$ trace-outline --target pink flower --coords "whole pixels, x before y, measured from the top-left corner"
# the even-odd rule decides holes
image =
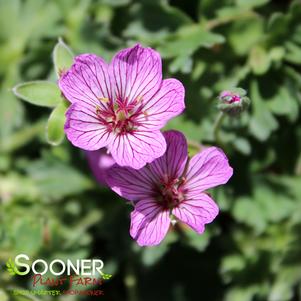
[[[113,190],[121,196],[133,202],[135,208],[131,215],[130,235],[137,241],[140,246],[150,246],[159,244],[165,236],[170,226],[171,218],[176,219],[186,224],[195,231],[200,234],[204,231],[205,224],[212,222],[218,213],[218,207],[205,190],[226,183],[232,175],[233,171],[229,165],[228,160],[224,153],[219,149],[215,147],[210,147],[195,155],[189,161],[187,150],[187,144],[184,136],[180,132],[174,131],[169,131],[164,133],[167,144],[167,149],[165,154],[139,170],[117,166],[116,163],[108,172],[107,183]]]
[[[99,184],[103,185],[107,185],[106,178],[106,174],[108,169],[115,164],[115,162],[111,155],[107,154],[106,150],[103,147],[102,149],[95,151],[86,151],[86,156],[88,160],[89,165],[92,171],[94,176]]]
[[[171,118],[180,114],[185,107],[184,102],[184,87],[177,79],[162,80],[162,71],[160,54],[150,48],[144,48],[138,44],[132,48],[125,49],[116,54],[111,63],[107,64],[102,58],[92,54],[85,54],[77,56],[73,65],[70,70],[63,74],[59,81],[59,87],[66,98],[72,103],[66,114],[67,118],[65,129],[66,135],[73,145],[91,151],[106,147],[112,155],[117,164],[138,169],[157,158],[163,155],[166,149],[166,142],[160,130]]]

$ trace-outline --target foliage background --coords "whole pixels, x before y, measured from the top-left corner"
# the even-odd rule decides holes
[[[4,271],[4,261],[22,252],[30,254],[32,258],[80,258],[101,257],[105,263],[105,271],[114,275],[104,286],[105,295],[102,300],[147,300],[271,301],[301,300],[301,245],[300,241],[301,217],[301,128],[300,124],[301,78],[301,1],[241,0],[67,0],[10,0],[0,0],[0,241],[0,300],[28,300],[24,297],[12,297],[7,290],[13,287],[29,287],[30,279],[13,277]],[[12,94],[11,87],[20,82],[46,78],[56,81],[50,54],[60,35],[76,53],[93,52],[109,60],[116,51],[137,41],[161,51],[165,77],[173,76],[183,81],[186,88],[186,112],[168,125],[185,133],[192,143],[215,144],[212,129],[217,113],[215,98],[221,90],[240,85],[247,90],[252,101],[250,109],[239,118],[225,118],[220,137],[236,173],[226,187],[216,189],[213,193],[221,209],[221,213],[213,224],[209,225],[205,234],[200,236],[184,229],[184,237],[172,231],[162,244],[155,248],[138,248],[128,235],[130,206],[107,189],[98,185],[91,175],[84,154],[66,141],[56,148],[47,144],[44,130],[50,111],[21,101]],[[57,300],[79,300],[81,298],[69,296]],[[40,300],[47,300],[55,297],[44,297]]]

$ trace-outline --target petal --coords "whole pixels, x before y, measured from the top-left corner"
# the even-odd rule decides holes
[[[108,64],[101,58],[92,54],[83,54],[76,57],[73,65],[67,72],[63,74],[59,80],[59,87],[64,95],[71,103],[80,102],[86,105],[95,107],[95,105],[105,106],[105,102],[100,100],[104,99],[111,98],[111,86],[110,77],[108,71]]]
[[[159,91],[146,103],[143,109],[145,113],[137,120],[142,123],[142,127],[149,128],[159,129],[165,126],[166,122],[172,118],[182,113],[185,107],[184,99],[185,95],[185,91],[183,86],[181,82],[175,79],[168,79],[163,81]]]
[[[102,185],[107,185],[106,176],[107,178],[107,172],[111,166],[112,167],[115,163],[115,162],[111,155],[107,154],[107,150],[103,147],[102,149],[94,151],[86,151],[86,155],[90,168],[92,171],[97,181]]]
[[[166,143],[164,137],[160,131],[147,132],[148,131],[135,131],[134,133],[130,133],[122,135],[116,135],[113,140],[109,147],[112,155],[118,165],[123,166],[127,166],[131,167],[135,169],[139,169],[143,167],[146,163],[150,163],[155,159],[163,155],[166,149]]]
[[[115,55],[110,65],[110,72],[115,88],[115,97],[125,100],[127,98],[130,102],[138,98],[147,99],[151,98],[156,93],[160,86],[162,81],[162,72],[161,59],[159,53],[149,48],[144,48],[138,44],[133,47],[122,50]]]
[[[121,196],[132,201],[137,201],[151,197],[154,195],[154,190],[163,178],[168,177],[173,179],[179,177],[183,172],[187,158],[187,145],[186,140],[183,134],[177,131],[166,131],[164,135],[167,145],[167,149],[163,156],[155,160],[151,163],[138,170],[133,168],[121,167],[116,164],[107,172],[107,182],[111,189]]]
[[[73,145],[86,150],[97,150],[108,145],[112,139],[112,135],[108,132],[106,127],[100,123],[97,117],[96,113],[82,106],[78,103],[73,103],[68,109],[66,113],[65,133]]]
[[[163,239],[166,235],[170,225],[170,221],[169,214],[168,210],[164,210],[153,200],[142,200],[137,203],[134,210],[131,214],[131,219],[130,234],[137,242],[141,246],[151,246],[158,245]]]
[[[189,199],[182,202],[177,208],[173,209],[172,214],[178,218],[181,221],[189,226],[199,234],[203,233],[205,229],[205,224],[209,223],[213,221],[217,215],[219,211],[218,207],[214,201],[205,193],[200,193],[197,198]]]
[[[233,173],[233,169],[229,165],[227,157],[221,149],[214,147],[209,147],[193,157],[191,159],[186,177],[186,187],[189,193],[193,193],[198,194],[198,193],[222,184],[225,184],[229,180]]]
[[[106,179],[108,184],[111,189],[124,198],[135,202],[153,196],[153,188],[156,184],[156,182],[148,168],[146,166],[138,170],[136,169],[125,167],[121,167],[116,164],[108,170]]]
[[[167,146],[166,151],[163,156],[153,161],[149,166],[149,167],[152,172],[157,178],[157,183],[160,179],[164,179],[168,178],[171,179],[175,179],[179,177],[183,173],[188,156],[187,149],[187,144],[185,136],[180,132],[172,130],[164,132],[164,136],[166,141]]]

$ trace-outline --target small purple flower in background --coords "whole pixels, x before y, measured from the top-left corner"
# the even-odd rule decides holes
[[[138,169],[157,158],[163,155],[166,149],[166,142],[160,130],[171,118],[180,114],[184,109],[184,87],[177,79],[162,80],[162,70],[160,54],[150,48],[144,48],[138,44],[132,48],[125,49],[116,54],[111,63],[107,64],[102,58],[92,54],[85,54],[77,56],[73,65],[70,70],[63,74],[59,81],[59,87],[66,98],[72,103],[66,114],[67,120],[65,126],[66,135],[73,145],[91,151],[106,147],[112,155],[117,164]]]
[[[218,213],[218,207],[208,194],[203,191],[208,189],[226,183],[232,175],[233,171],[229,165],[228,160],[223,151],[215,147],[210,147],[197,154],[190,159],[188,157],[187,143],[185,137],[180,132],[174,131],[169,131],[164,133],[167,144],[167,149],[165,154],[139,170],[135,170],[130,168],[117,166],[116,164],[108,170],[107,179],[107,183],[113,190],[121,196],[133,202],[135,208],[131,215],[130,235],[137,241],[140,246],[150,246],[159,244],[165,236],[170,226],[171,221],[171,217],[176,219],[186,224],[199,234],[203,233],[206,224],[212,222]]]
[[[102,149],[95,151],[86,151],[86,156],[88,160],[89,165],[92,171],[94,176],[99,184],[104,185],[106,186],[107,184],[106,178],[106,174],[109,168],[113,166],[115,163],[115,161],[110,154],[107,154],[106,150],[107,149],[103,148]]]

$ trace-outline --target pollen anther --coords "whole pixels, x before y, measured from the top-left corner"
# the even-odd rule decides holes
[[[105,97],[99,97],[98,100],[100,100],[100,101],[105,103],[109,102],[109,98]]]

